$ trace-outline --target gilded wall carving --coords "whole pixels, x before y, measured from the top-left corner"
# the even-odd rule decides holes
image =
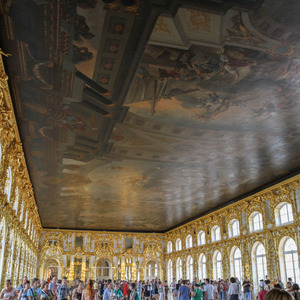
[[[155,261],[159,267],[159,277],[164,278],[165,269],[163,263],[163,236],[159,234],[117,233],[99,232],[70,231],[66,230],[60,231],[45,230],[42,234],[40,241],[40,248],[42,249],[39,255],[39,275],[42,279],[49,273],[50,269],[47,264],[48,259],[57,259],[58,275],[73,278],[78,277],[83,280],[87,278],[107,277],[115,279],[119,278],[135,280],[140,279],[146,279],[147,275],[146,273],[147,263],[150,261]],[[101,265],[103,261],[107,262],[107,269]]]
[[[0,61],[0,143],[1,147],[0,156],[0,236],[2,241],[0,251],[1,258],[0,279],[1,286],[4,286],[4,280],[10,278],[15,285],[25,273],[30,277],[36,276],[36,268],[38,248],[38,243],[42,228],[31,184],[29,177],[20,139],[14,114],[7,81],[8,80],[1,56]],[[4,54],[1,49],[1,54]]]
[[[241,249],[242,275],[253,278],[253,250],[259,242],[266,248],[267,269],[270,279],[280,275],[280,260],[282,256],[282,241],[290,236],[299,246],[300,207],[296,195],[300,185],[300,175],[296,176],[251,196],[163,234],[155,234],[100,232],[57,230],[43,230],[34,197],[32,186],[30,181],[14,115],[5,72],[1,57],[0,62],[0,137],[1,146],[0,167],[0,240],[0,251],[1,257],[0,280],[3,287],[5,278],[10,278],[14,285],[19,282],[22,276],[26,275],[30,278],[37,276],[44,278],[55,273],[59,276],[66,276],[70,279],[77,277],[81,279],[103,277],[137,280],[158,277],[165,279],[176,276],[176,264],[178,259],[182,259],[182,277],[187,278],[187,261],[190,256],[193,260],[193,277],[199,277],[199,256],[203,253],[206,257],[206,276],[213,278],[215,265],[213,261],[216,251],[220,251],[222,258],[222,278],[231,277],[231,258],[233,249]],[[279,212],[278,208],[283,202],[292,206],[293,221],[283,225],[278,224]],[[262,215],[263,228],[257,232],[250,229],[250,221],[256,211]],[[230,224],[234,219],[238,221],[240,234],[232,237]],[[213,242],[212,230],[214,226],[219,226],[221,239]],[[205,234],[205,243],[198,246],[198,234],[202,230]],[[190,246],[186,248],[186,239],[190,235],[192,240]],[[168,263],[172,261],[172,274],[168,274]],[[180,238],[182,249],[176,250],[177,242]],[[171,242],[172,251],[167,252],[167,246]],[[300,256],[300,250],[298,246],[298,256]]]
[[[252,196],[244,199],[189,223],[179,227],[166,233],[165,238],[167,244],[171,242],[173,251],[165,255],[166,264],[170,259],[172,262],[173,277],[176,277],[176,262],[179,256],[183,262],[182,270],[184,275],[187,268],[186,262],[189,255],[193,257],[196,262],[194,266],[194,276],[199,278],[199,269],[198,262],[201,252],[206,255],[207,262],[206,266],[207,276],[215,279],[214,272],[213,252],[220,251],[222,256],[222,278],[230,278],[233,273],[231,269],[231,252],[235,245],[241,250],[242,274],[253,279],[253,271],[254,257],[253,253],[254,245],[260,243],[266,248],[267,271],[270,278],[274,279],[281,274],[279,258],[280,248],[280,242],[286,237],[290,237],[299,245],[300,208],[296,196],[296,191],[300,185],[300,176],[298,175]],[[293,213],[293,221],[283,225],[277,224],[278,215],[278,207],[282,202],[291,204]],[[258,231],[251,230],[250,225],[251,215],[256,212],[261,213],[262,217],[263,228]],[[230,237],[229,231],[230,223],[234,219],[238,220],[240,234],[235,237]],[[212,242],[211,229],[216,225],[221,227],[221,240],[217,242]],[[200,231],[204,231],[206,235],[206,241],[205,245],[199,245],[197,239],[197,235]],[[189,233],[193,238],[193,247],[186,249],[186,238]],[[182,240],[182,251],[175,251],[177,238]],[[298,257],[300,257],[300,250],[298,246]],[[256,288],[259,286],[255,283]]]

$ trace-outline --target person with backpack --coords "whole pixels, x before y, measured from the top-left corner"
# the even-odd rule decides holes
[[[32,287],[28,289],[27,293],[28,299],[29,300],[40,300],[40,297],[42,293],[42,290],[37,286],[38,284],[39,279],[38,278],[34,278],[32,281]]]
[[[54,296],[51,290],[48,288],[49,286],[48,282],[44,282],[41,287],[42,291],[41,298],[41,300],[52,300]]]
[[[19,289],[19,291],[18,300],[28,300],[28,298],[27,293],[30,288],[30,281],[26,280],[26,281],[22,283],[23,287],[24,288]]]
[[[135,289],[136,288],[135,283],[130,283],[129,287],[130,291],[131,291],[129,300],[142,300],[139,297],[139,296]]]

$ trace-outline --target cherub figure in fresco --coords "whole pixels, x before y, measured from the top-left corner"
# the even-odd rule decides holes
[[[224,48],[221,50],[220,59],[220,73],[219,84],[221,81],[222,77],[226,75],[227,72],[233,76],[233,82],[237,82],[243,78],[251,71],[253,67],[257,65],[257,61],[250,57],[249,57],[244,53],[241,51],[234,49],[229,48],[229,49]]]
[[[172,78],[178,80],[183,80],[185,81],[202,79],[200,80],[209,80],[213,78],[219,71],[219,65],[217,60],[212,57],[208,57],[203,55],[190,55],[192,54],[183,57],[186,58],[180,62],[178,67],[173,70],[163,69],[159,68],[159,75],[161,80],[165,78]]]
[[[78,116],[74,115],[69,112],[67,112],[65,116],[60,120],[59,125],[61,127],[65,127],[76,132],[81,132],[81,133],[85,132],[87,125],[84,119]]]
[[[74,64],[78,64],[82,62],[91,60],[93,57],[93,53],[89,51],[87,47],[78,47],[75,45],[73,45],[73,48],[72,61]]]
[[[230,105],[229,99],[227,97],[223,97],[215,93],[211,93],[208,97],[200,99],[199,103],[197,104],[197,108],[203,108],[206,110],[201,114],[197,114],[193,117],[202,118],[209,118],[227,110],[229,110],[228,109]]]
[[[228,35],[228,39],[230,40],[249,45],[256,45],[263,42],[263,40],[258,37],[255,33],[247,29],[243,22],[242,18],[242,14],[240,11],[239,14],[233,17],[232,18],[233,25],[231,29],[227,29]]]
[[[87,19],[83,16],[79,15],[76,16],[75,30],[74,37],[75,41],[77,41],[81,39],[80,35],[81,36],[86,39],[92,39],[95,35],[88,31],[90,31],[89,25],[88,27],[86,20]]]

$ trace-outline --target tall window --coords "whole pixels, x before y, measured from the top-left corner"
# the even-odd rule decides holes
[[[205,237],[205,233],[204,231],[200,231],[198,234],[198,243],[199,247],[201,245],[205,245],[206,242]]]
[[[298,261],[297,245],[293,239],[289,237],[284,237],[286,238],[283,238],[280,244],[280,249],[279,249],[281,260],[280,264],[281,266],[281,276],[284,281],[287,281],[287,278],[291,277],[294,283],[295,282],[300,282],[299,266]]]
[[[257,292],[258,292],[259,282],[262,278],[263,280],[267,274],[267,269],[266,252],[264,246],[260,243],[258,242],[254,244],[252,251],[252,264],[254,283],[254,287]]]
[[[182,247],[181,240],[179,237],[176,241],[176,251],[178,251],[182,250]]]
[[[217,280],[220,278],[222,278],[222,259],[220,251],[215,251],[213,258],[213,263],[214,269],[213,267],[214,273],[214,279]]]
[[[275,210],[275,215],[276,223],[277,225],[281,225],[289,223],[294,221],[292,208],[291,204],[285,202],[278,205]]]
[[[15,210],[17,212],[19,200],[19,191],[18,187],[16,187],[15,194],[14,211]]]
[[[236,277],[240,280],[242,280],[242,267],[241,256],[241,252],[239,248],[237,247],[233,247],[231,253],[230,262],[231,260],[231,269],[232,277]]]
[[[239,221],[235,219],[231,221],[230,221],[228,225],[229,237],[235,237],[240,235],[239,226]]]
[[[216,242],[221,240],[221,232],[220,227],[216,225],[216,227],[215,225],[212,229],[212,242]]]
[[[153,260],[151,260],[147,262],[146,267],[146,273],[149,278],[147,279],[153,279],[157,277],[158,277],[159,270],[159,266],[157,262]]]
[[[2,157],[2,146],[0,141],[0,165],[1,167]]]
[[[167,245],[167,252],[170,253],[172,252],[172,243],[170,240]]]
[[[177,280],[180,280],[182,277],[182,261],[179,257],[177,260],[176,268],[176,272]]]
[[[200,253],[199,260],[199,279],[202,279],[207,278],[206,267],[206,256],[202,253],[201,255]]]
[[[187,260],[187,280],[188,278],[191,282],[193,279],[193,259],[190,255]]]
[[[110,266],[109,261],[105,260],[106,259],[102,259],[98,261],[96,267],[96,272],[97,278],[100,277],[109,277],[110,273]]]
[[[19,220],[22,221],[23,220],[24,212],[24,203],[21,202],[21,207],[20,211],[21,209],[19,216]]]
[[[168,281],[170,284],[173,280],[173,269],[172,260],[170,259],[168,263]]]
[[[249,220],[250,233],[251,232],[259,231],[263,229],[262,214],[259,212],[254,212],[250,215]]]
[[[188,235],[186,239],[186,248],[188,249],[192,247],[193,246],[192,243],[192,236],[190,235]]]
[[[27,226],[28,222],[28,211],[26,211],[25,216],[25,224],[24,225],[25,229],[26,229],[28,225]]]
[[[5,185],[4,190],[4,192],[7,196],[7,201],[10,202],[11,191],[12,181],[12,174],[11,167],[8,167],[7,172],[7,176]]]

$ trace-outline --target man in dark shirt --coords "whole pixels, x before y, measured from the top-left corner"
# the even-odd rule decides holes
[[[243,281],[243,285],[245,296],[245,300],[251,300],[251,286],[252,286],[250,281],[249,281],[248,277],[245,277],[245,280]]]

